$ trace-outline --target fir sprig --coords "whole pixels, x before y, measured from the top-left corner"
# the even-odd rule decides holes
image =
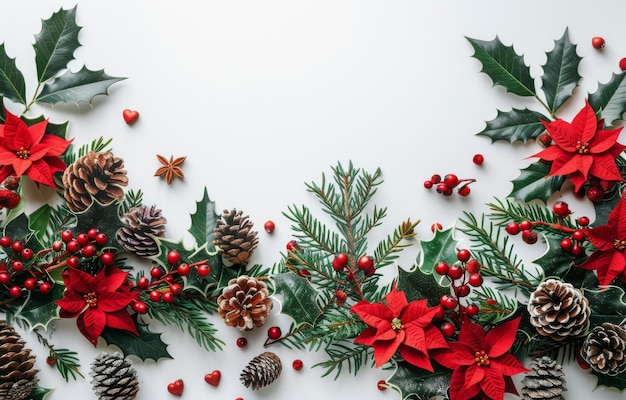
[[[327,376],[335,372],[334,380],[337,380],[346,365],[349,373],[356,375],[362,366],[370,364],[374,366],[373,355],[373,348],[359,345],[355,346],[352,342],[344,341],[336,341],[331,347],[324,349],[330,359],[316,364],[313,367],[319,366],[325,369],[323,377]]]
[[[552,236],[559,237],[564,236],[564,232],[569,233],[578,227],[568,218],[561,218],[544,206],[539,204],[514,202],[508,199],[504,201],[495,198],[495,202],[486,204],[492,211],[488,216],[491,221],[497,226],[504,227],[510,222],[521,222],[525,220],[536,223],[533,224],[533,229]]]
[[[76,352],[66,349],[55,349],[53,345],[51,345],[47,339],[43,337],[37,329],[33,330],[39,342],[43,344],[49,351],[49,357],[54,360],[54,364],[65,381],[68,382],[70,377],[75,380],[77,380],[77,375],[84,379],[84,377],[80,371],[80,361]]]
[[[483,285],[473,290],[472,297],[473,302],[479,305],[480,311],[478,315],[479,321],[484,324],[495,325],[511,317],[516,311],[518,307],[518,303],[516,299],[508,296],[500,291],[495,290],[486,285]]]
[[[125,192],[123,200],[118,211],[120,215],[122,215],[129,212],[131,208],[138,207],[142,205],[143,197],[143,193],[140,189],[136,191],[131,189]]]
[[[88,144],[84,144],[76,151],[74,151],[74,145],[70,145],[65,153],[61,157],[67,166],[68,165],[73,164],[78,158],[82,157],[91,151],[96,152],[108,151],[112,150],[108,147],[112,142],[112,138],[106,139],[106,140],[102,137],[93,140]]]

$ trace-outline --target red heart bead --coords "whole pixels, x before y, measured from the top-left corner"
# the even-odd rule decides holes
[[[137,120],[139,116],[139,112],[137,111],[132,110],[128,109],[124,109],[126,110],[123,110],[123,117],[125,121],[129,125],[133,123]]]
[[[184,387],[184,383],[182,379],[178,379],[172,383],[168,384],[167,389],[170,393],[176,396],[181,396],[183,393]]]
[[[218,370],[213,371],[213,372],[206,374],[204,378],[207,383],[213,386],[218,386],[221,378],[221,372]]]

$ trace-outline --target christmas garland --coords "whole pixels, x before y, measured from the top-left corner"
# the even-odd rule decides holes
[[[584,105],[570,122],[559,117],[560,110],[577,100],[572,96],[582,77],[577,72],[581,59],[566,30],[548,54],[540,77],[533,77],[522,56],[496,38],[488,41],[468,38],[476,59],[494,84],[517,96],[536,100],[536,107],[499,111],[479,134],[493,141],[535,142],[538,147],[527,156],[535,161],[521,171],[508,198],[493,200],[486,215],[463,214],[455,227],[434,226],[432,239],[418,239],[420,251],[414,266],[396,268],[398,253],[415,243],[417,221],[407,219],[373,245],[370,238],[387,215],[387,209],[373,204],[382,181],[380,169],[370,173],[349,163],[338,163],[318,182],[306,183],[306,190],[320,202],[318,212],[305,205],[291,205],[284,213],[294,233],[278,263],[270,267],[248,264],[259,243],[252,221],[240,209],[217,211],[205,188],[199,198],[188,231],[194,242],[192,246],[166,237],[167,222],[158,206],[143,204],[141,191],[124,190],[129,182],[123,160],[112,154],[111,141],[102,138],[77,149],[68,138],[68,123],[52,123],[44,116],[30,117],[31,107],[37,103],[88,102],[122,79],[84,67],[76,72],[67,69],[79,44],[75,8],[54,12],[35,37],[36,89],[28,101],[24,76],[0,44],[0,201],[5,213],[0,240],[0,308],[6,320],[0,323],[0,398],[41,400],[52,390],[38,386],[34,359],[13,326],[31,330],[50,353],[47,362],[57,368],[63,380],[82,379],[79,355],[70,349],[56,348],[46,331],[59,318],[75,319],[78,332],[96,347],[100,338],[123,353],[104,353],[93,361],[91,371],[95,393],[101,398],[133,399],[140,388],[136,373],[126,356],[133,355],[144,361],[171,358],[160,333],[149,330],[151,320],[174,326],[191,335],[206,351],[223,351],[217,328],[250,331],[266,325],[276,298],[282,303],[279,312],[294,321],[285,333],[277,326],[269,327],[267,344],[325,352],[326,360],[316,365],[324,376],[358,372],[364,367],[393,367],[393,374],[378,387],[396,389],[402,398],[502,399],[505,393],[519,393],[511,377],[523,373],[521,393],[524,398],[561,398],[566,386],[561,364],[573,361],[597,377],[597,385],[624,390],[626,386],[625,284],[626,280],[626,208],[622,199],[626,147],[617,141],[622,128],[615,126],[626,110],[626,74],[618,73],[584,98]],[[281,360],[268,350],[254,358],[241,373],[242,384],[255,390],[272,383],[281,374]],[[423,186],[444,196],[468,196],[472,180],[434,174]],[[570,190],[594,203],[595,221],[583,216],[572,218],[568,203],[552,200],[556,192]],[[26,204],[38,204],[22,190],[27,180],[58,195],[54,201],[27,212]],[[156,156],[162,165],[154,174],[167,180],[183,179],[183,158]],[[519,234],[526,245],[545,246],[545,253],[530,265],[518,256],[512,238]],[[180,379],[166,387],[174,395],[182,395],[185,383]],[[131,125],[139,116],[137,111],[125,110],[123,117]],[[210,385],[219,385],[219,370],[204,377]],[[464,236],[469,245],[461,247],[455,233]],[[602,38],[593,38],[593,47],[602,48]],[[390,283],[383,283],[383,274],[397,277]],[[271,233],[275,225],[269,220],[263,228]],[[475,155],[474,162],[482,165],[483,155]],[[245,336],[236,343],[245,347]]]

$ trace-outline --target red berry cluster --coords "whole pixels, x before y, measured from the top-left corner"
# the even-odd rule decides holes
[[[19,184],[19,178],[15,176],[10,175],[4,179],[0,185],[0,209],[4,208],[11,209],[15,208],[20,203],[21,197],[17,191]]]
[[[0,262],[0,283],[7,292],[11,298],[19,298],[24,293],[28,291],[38,291],[44,294],[50,293],[52,286],[45,274],[41,273],[37,268],[33,268],[35,255],[32,249],[25,246],[23,242],[18,240],[14,241],[9,236],[0,237],[0,245],[7,258]]]
[[[525,220],[519,223],[515,222],[511,222],[507,225],[505,229],[508,234],[512,235],[516,235],[521,232],[523,241],[528,244],[532,244],[536,243],[538,239],[538,234],[532,231],[532,224],[529,220]]]
[[[346,281],[355,282],[359,283],[375,274],[376,270],[373,258],[367,255],[362,255],[357,261],[354,267],[350,262],[350,257],[345,253],[337,253],[332,262],[332,267],[334,271],[341,274],[345,273]],[[335,300],[337,305],[343,305],[348,297],[346,292],[340,288],[335,291]]]
[[[560,246],[562,250],[567,252],[576,257],[581,256],[584,252],[583,244],[586,239],[586,237],[583,229],[587,227],[590,222],[589,218],[585,216],[582,216],[577,219],[577,223],[580,228],[575,230],[569,236],[562,239],[560,243]]]
[[[469,185],[477,180],[473,179],[460,179],[454,174],[448,174],[442,179],[440,174],[434,174],[430,179],[424,182],[424,187],[427,189],[435,188],[437,192],[445,196],[451,196],[455,187],[460,196],[464,197],[469,195],[471,191]]]

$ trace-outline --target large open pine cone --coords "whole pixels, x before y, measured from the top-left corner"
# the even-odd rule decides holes
[[[527,373],[521,382],[523,386],[521,390],[523,400],[564,400],[563,391],[567,391],[565,379],[565,375],[560,364],[545,355],[544,357],[534,359],[530,366],[531,371]]]
[[[93,378],[91,383],[96,394],[99,400],[131,400],[135,398],[139,388],[139,383],[136,372],[131,362],[127,360],[119,353],[110,354],[103,352],[94,359],[91,365],[90,376]]]
[[[14,329],[5,321],[0,321],[0,399],[5,400],[23,400],[29,397],[32,390],[37,384],[38,380],[36,375],[38,371],[33,369],[35,362],[35,356],[31,355],[31,350],[23,348],[25,343]]]
[[[64,196],[67,205],[73,212],[80,212],[86,210],[95,200],[104,205],[121,199],[124,194],[123,189],[128,183],[127,172],[124,168],[124,160],[116,157],[110,152],[91,152],[81,157],[72,164],[68,166],[63,175],[62,181],[65,189]]]
[[[618,325],[606,322],[592,329],[583,343],[581,351],[582,356],[589,365],[596,371],[607,375],[614,376],[626,371],[626,330]]]
[[[580,290],[568,283],[564,283],[555,279],[548,279],[540,284],[532,294],[527,308],[530,315],[530,322],[537,330],[540,335],[547,336],[556,341],[561,341],[571,337],[584,335],[589,326],[589,316],[591,312],[587,299]]]
[[[280,358],[275,353],[269,352],[265,352],[252,359],[242,372],[240,376],[240,380],[245,386],[255,390],[270,384],[280,376],[282,369],[282,364]]]
[[[229,281],[227,286],[223,289],[222,294],[217,298],[219,316],[224,319],[226,325],[235,327],[247,331],[263,325],[272,308],[272,302],[266,285],[261,281],[253,277],[243,275]]]
[[[120,218],[123,225],[117,232],[117,238],[120,245],[126,250],[142,257],[150,256],[158,254],[159,250],[158,245],[153,237],[163,237],[165,233],[165,225],[167,221],[162,215],[162,211],[154,206],[150,207],[141,204],[141,206],[132,208]]]
[[[234,209],[230,211],[225,209],[223,212],[222,219],[219,219],[214,230],[214,244],[224,256],[233,264],[246,264],[250,256],[258,244],[257,232],[252,230],[253,224],[248,218],[248,216],[243,216],[243,211]]]

